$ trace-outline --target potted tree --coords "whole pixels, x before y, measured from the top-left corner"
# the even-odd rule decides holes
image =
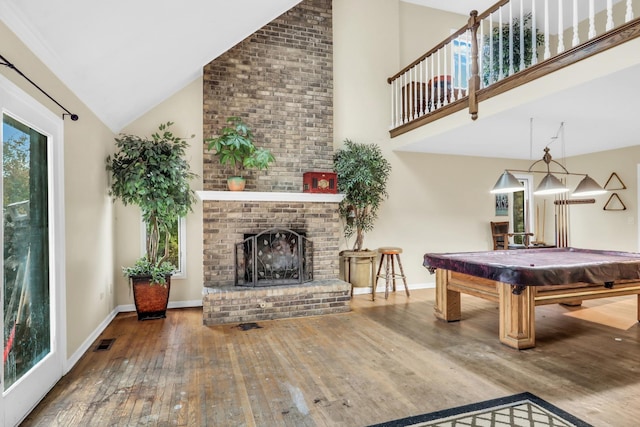
[[[348,239],[355,235],[355,239],[352,250],[343,251],[339,254],[350,262],[344,264],[352,266],[344,275],[353,286],[374,286],[374,273],[373,266],[376,252],[363,249],[364,234],[373,229],[377,216],[377,212],[383,200],[387,198],[386,186],[391,170],[390,162],[383,156],[379,147],[374,144],[367,144],[355,143],[347,138],[343,147],[334,154],[334,170],[337,175],[338,191],[345,195],[339,206],[339,211],[344,223],[344,235]]]
[[[493,28],[490,35],[484,35],[482,66],[482,77],[485,87],[501,79],[510,75],[510,45],[513,52],[513,73],[520,71],[520,66],[522,62],[525,69],[531,66],[534,52],[544,43],[544,34],[538,31],[531,21],[533,15],[529,12],[523,16],[522,23],[519,18],[514,18],[511,24],[507,23]],[[535,30],[535,44],[532,36]]]
[[[151,138],[143,138],[133,135],[122,134],[116,139],[116,153],[106,158],[106,168],[111,177],[110,195],[122,201],[124,205],[135,205],[140,208],[146,229],[146,254],[129,267],[123,267],[123,273],[130,278],[134,293],[134,298],[139,320],[154,318],[165,317],[170,289],[170,279],[176,267],[169,262],[170,234],[171,225],[192,210],[192,206],[196,199],[195,193],[190,187],[190,180],[197,176],[190,171],[189,163],[184,159],[185,151],[188,146],[186,140],[174,135],[168,128],[174,123],[168,122],[159,126],[159,131],[153,134]]]
[[[276,160],[270,151],[264,148],[256,147],[253,140],[254,136],[248,125],[244,123],[240,117],[229,117],[227,120],[227,125],[221,129],[218,136],[214,138],[204,139],[208,144],[208,150],[214,150],[221,164],[230,166],[234,171],[232,175],[228,177],[228,188],[233,191],[243,191],[247,180],[242,174],[243,170],[253,168],[260,170],[268,168],[269,164]]]

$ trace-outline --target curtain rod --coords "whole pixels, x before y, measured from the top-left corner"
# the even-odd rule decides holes
[[[78,115],[72,113],[63,106],[40,87],[33,81],[29,78],[9,61],[5,57],[0,54],[0,64],[5,66],[16,71],[20,75],[51,100],[66,112],[66,114],[61,114],[64,121],[65,116],[69,116],[72,121],[77,121],[79,117]]]

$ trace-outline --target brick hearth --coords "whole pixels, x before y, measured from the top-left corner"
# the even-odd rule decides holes
[[[252,322],[285,318],[341,313],[350,311],[350,296],[351,284],[335,279],[309,282],[305,284],[249,288],[233,286],[211,287],[205,288],[203,300],[203,323],[207,325]]]
[[[338,208],[342,195],[330,194],[255,192],[204,191],[197,194],[203,200],[204,220],[204,261],[203,322],[208,325],[335,313],[349,311],[351,285],[339,279],[339,239],[341,233]],[[234,287],[234,260],[235,244],[243,240],[245,234],[254,234],[272,227],[306,231],[306,237],[314,242],[313,268],[314,280],[304,284],[261,287]]]

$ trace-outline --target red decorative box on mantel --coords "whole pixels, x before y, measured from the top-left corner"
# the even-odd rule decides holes
[[[336,173],[328,172],[307,172],[303,174],[303,192],[308,193],[328,193],[337,194],[337,177]]]

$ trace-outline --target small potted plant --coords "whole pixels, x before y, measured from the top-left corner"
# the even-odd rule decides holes
[[[170,278],[176,267],[168,261],[170,232],[171,225],[191,211],[196,200],[195,193],[190,187],[190,180],[197,176],[190,171],[189,163],[183,158],[188,145],[185,139],[173,135],[169,128],[173,123],[169,122],[159,125],[159,132],[154,133],[150,139],[132,135],[122,134],[116,139],[116,153],[106,158],[106,168],[111,177],[110,195],[122,201],[124,205],[135,205],[140,208],[146,229],[146,254],[132,266],[123,268],[123,273],[131,279],[139,321],[151,318],[165,317],[170,288]]]
[[[205,139],[209,150],[213,150],[218,157],[221,164],[230,166],[234,170],[233,175],[228,177],[228,186],[231,191],[243,191],[247,180],[242,174],[243,170],[251,168],[260,170],[267,169],[270,163],[276,161],[273,155],[269,150],[260,147],[256,147],[253,141],[254,136],[248,125],[244,123],[240,117],[229,117],[227,120],[227,125],[221,129],[218,136],[214,138]]]
[[[374,144],[367,144],[355,143],[347,139],[343,148],[334,153],[334,170],[337,175],[338,191],[345,195],[339,206],[339,211],[344,223],[344,234],[347,239],[356,234],[353,250],[344,251],[339,255],[349,258],[355,258],[356,270],[349,272],[348,281],[354,286],[369,286],[373,283],[373,279],[370,266],[376,256],[376,252],[363,249],[364,236],[366,232],[373,230],[378,210],[383,200],[387,198],[386,186],[391,170],[390,162],[383,155],[379,147]],[[364,265],[357,268],[358,264]]]

